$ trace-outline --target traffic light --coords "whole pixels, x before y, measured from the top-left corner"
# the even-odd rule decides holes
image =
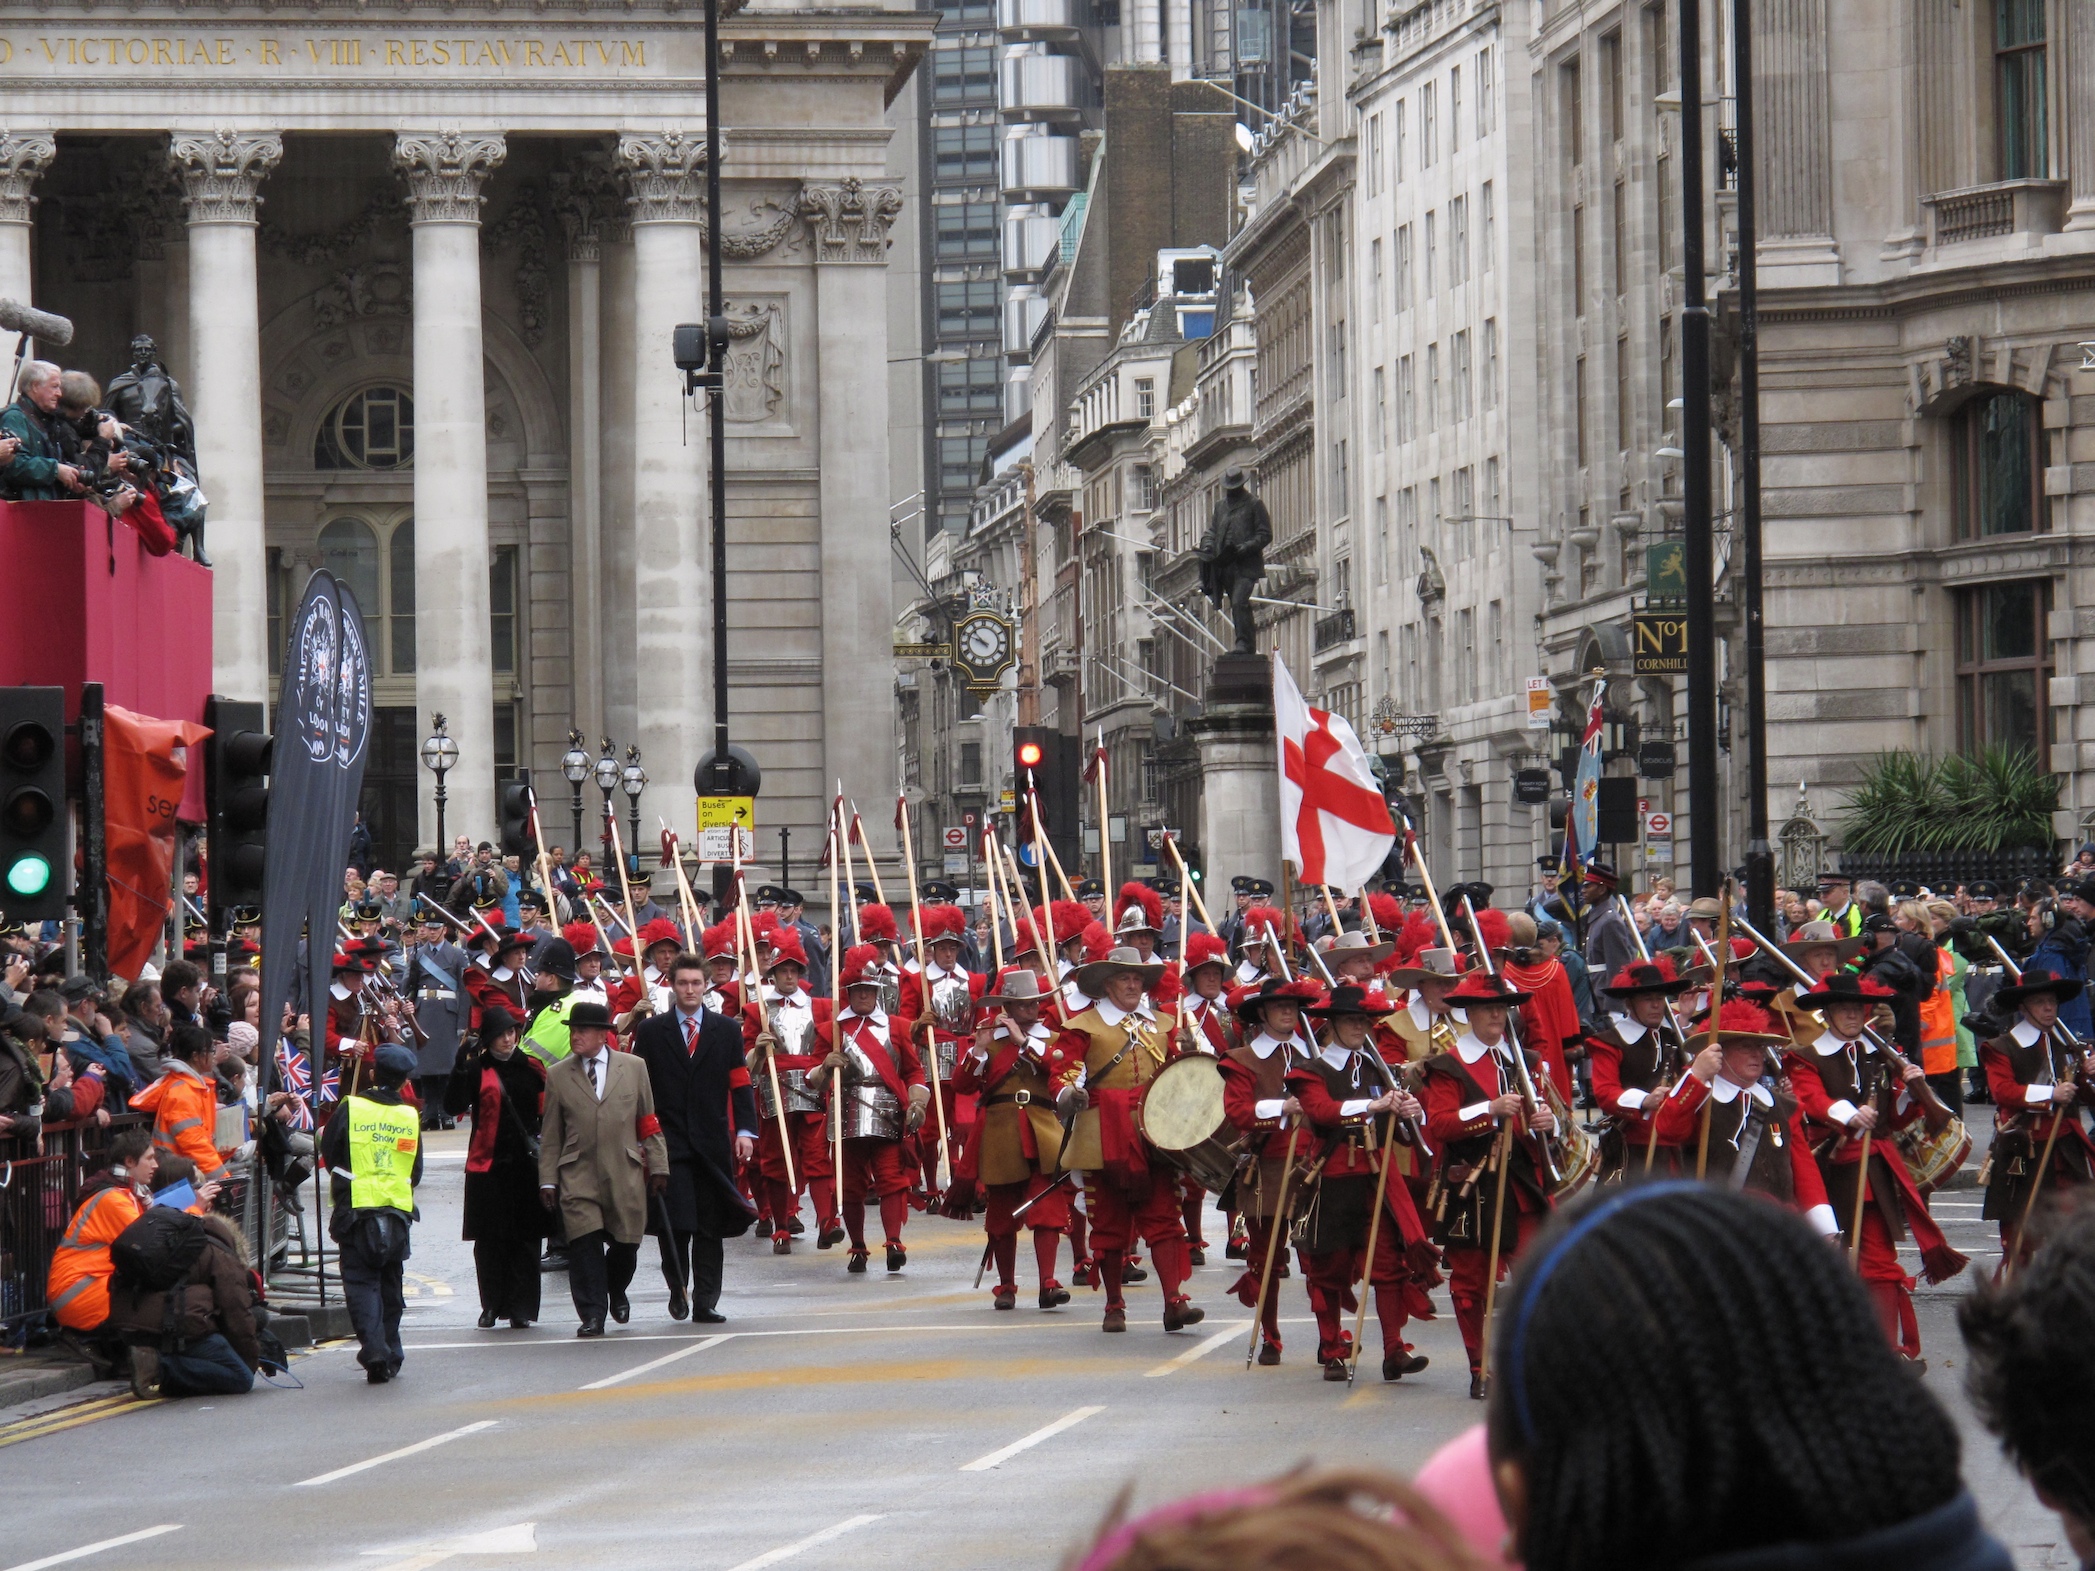
[[[235,907],[260,907],[263,903],[268,802],[273,736],[265,730],[265,708],[260,702],[231,700],[215,696],[207,699],[205,721],[213,731],[207,747],[205,775],[209,918],[213,933],[225,931],[224,913]]]
[[[1019,810],[1018,824],[1021,844],[1032,843],[1033,825],[1029,788],[1037,800],[1048,838],[1065,868],[1076,866],[1081,848],[1079,741],[1048,727],[1022,726],[1013,729],[1015,781]]]
[[[17,687],[0,690],[0,909],[13,922],[39,922],[64,916],[69,881],[65,876],[68,825],[65,816],[64,693],[59,687]]]
[[[1616,845],[1634,843],[1640,839],[1638,784],[1634,779],[1626,777],[1602,777],[1598,782],[1596,806],[1596,838],[1603,844]]]
[[[520,771],[520,778],[500,783],[498,795],[498,817],[500,828],[500,847],[503,856],[514,855],[525,858],[535,857],[537,848],[532,829],[532,813],[533,801],[528,771]]]

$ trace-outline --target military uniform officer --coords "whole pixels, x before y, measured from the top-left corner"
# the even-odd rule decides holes
[[[1218,935],[1232,954],[1238,953],[1244,937],[1247,913],[1251,907],[1271,898],[1276,891],[1270,880],[1248,875],[1232,877],[1230,885],[1234,904],[1233,912],[1223,918]]]
[[[470,957],[449,940],[449,927],[436,913],[424,911],[419,940],[409,956],[402,987],[425,1034],[419,1046],[416,1074],[426,1122],[450,1121],[442,1112],[447,1085],[472,1018],[473,1004],[463,985]]]

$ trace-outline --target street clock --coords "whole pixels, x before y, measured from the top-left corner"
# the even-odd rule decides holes
[[[974,689],[994,689],[1003,673],[1015,664],[1015,641],[1012,623],[1000,613],[979,608],[966,614],[955,623],[953,638],[953,662],[968,686]]]

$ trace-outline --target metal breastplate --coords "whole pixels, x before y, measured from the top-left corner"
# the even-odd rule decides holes
[[[882,972],[878,988],[879,1006],[882,1013],[891,1017],[899,1010],[901,993],[901,980],[898,974]]]
[[[844,1100],[844,1138],[871,1138],[898,1140],[902,1137],[904,1112],[902,1102],[886,1085],[871,1058],[857,1042],[847,1038],[845,1049],[847,1083]]]
[[[811,1009],[797,1009],[773,1015],[772,1030],[778,1044],[777,1051],[785,1056],[806,1056],[810,1051],[814,1022]],[[780,1078],[789,1111],[822,1112],[825,1105],[822,1096],[809,1085],[806,1069],[781,1069]]]

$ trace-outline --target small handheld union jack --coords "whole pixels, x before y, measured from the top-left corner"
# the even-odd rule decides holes
[[[310,1131],[314,1128],[314,1120],[308,1098],[311,1084],[307,1055],[302,1051],[286,1049],[278,1045],[278,1067],[283,1089],[292,1095],[290,1124],[295,1130]]]

